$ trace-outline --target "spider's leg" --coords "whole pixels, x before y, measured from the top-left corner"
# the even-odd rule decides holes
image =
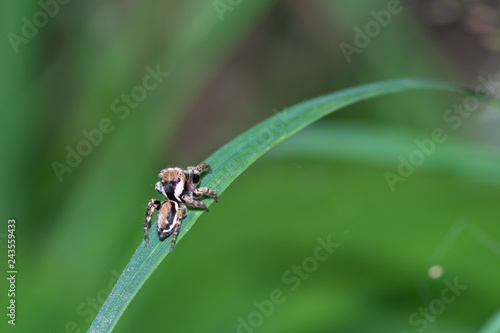
[[[206,164],[200,164],[196,166],[189,166],[187,169],[187,174],[188,182],[191,186],[190,185],[192,191],[196,186],[198,186],[200,179],[200,174],[206,171],[211,171],[210,165]]]
[[[180,203],[179,206],[180,210],[182,214],[182,218],[186,217],[187,213],[187,209],[185,204],[184,203]]]
[[[216,191],[208,188],[206,187],[202,187],[200,188],[196,188],[193,192],[194,198],[198,198],[202,196],[203,195],[213,198],[216,203],[218,202],[218,196]]]
[[[192,197],[186,194],[181,197],[182,200],[187,206],[195,208],[201,208],[207,211],[208,212],[209,210],[203,202],[194,200]]]
[[[206,172],[204,171],[209,171],[210,173],[211,169],[210,166],[208,164],[205,163],[201,164],[200,164],[193,168],[196,170],[201,173]]]
[[[153,214],[155,209],[159,211],[162,202],[156,199],[151,199],[148,204],[146,212],[146,218],[143,226],[145,235],[146,247],[147,245],[148,247],[149,243],[148,229],[152,214]]]
[[[180,229],[180,226],[182,221],[183,213],[182,209],[178,209],[176,213],[176,217],[175,224],[173,232],[172,240],[170,249],[170,253],[172,251],[175,245],[177,236]]]

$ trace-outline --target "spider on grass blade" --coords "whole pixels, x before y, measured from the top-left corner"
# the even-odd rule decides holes
[[[206,187],[202,187],[198,188],[201,173],[211,170],[209,164],[200,164],[195,167],[190,166],[185,170],[178,168],[169,168],[161,170],[159,174],[160,181],[156,183],[155,188],[157,192],[164,195],[168,200],[162,201],[155,199],[150,199],[146,212],[146,219],[144,223],[144,229],[146,246],[149,245],[148,229],[151,217],[155,210],[158,210],[157,220],[158,230],[161,239],[173,233],[172,243],[169,251],[173,250],[183,217],[185,217],[187,210],[186,206],[194,208],[200,208],[209,211],[204,202],[195,200],[204,195],[212,198],[218,203],[218,195],[215,191]]]

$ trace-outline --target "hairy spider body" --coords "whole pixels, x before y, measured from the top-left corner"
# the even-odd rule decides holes
[[[175,201],[170,200],[162,201],[155,199],[151,199],[148,205],[146,213],[146,219],[144,223],[144,229],[146,242],[147,246],[149,243],[148,228],[151,217],[155,210],[158,210],[157,219],[157,228],[161,239],[171,234],[173,234],[170,251],[172,251],[176,241],[177,236],[183,217],[185,217],[187,212],[186,206],[182,203],[178,203]]]
[[[209,210],[203,202],[195,200],[204,195],[213,198],[217,203],[218,199],[217,191],[204,187],[196,187],[199,185],[201,173],[211,170],[209,164],[201,164],[195,167],[189,167],[185,170],[178,168],[169,168],[161,170],[159,174],[160,181],[155,184],[155,190],[159,193],[164,195],[168,200],[162,201],[155,199],[151,199],[148,205],[146,213],[146,219],[144,223],[144,229],[146,245],[149,244],[148,228],[151,217],[155,210],[158,210],[157,220],[158,230],[161,239],[172,233],[173,235],[170,251],[173,249],[181,223],[187,212],[186,205],[195,208],[201,208],[207,211]]]

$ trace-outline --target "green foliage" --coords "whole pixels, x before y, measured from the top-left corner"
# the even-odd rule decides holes
[[[436,29],[418,16],[426,2],[401,2],[403,8],[348,64],[338,45],[342,42],[354,43],[355,27],[364,28],[389,1],[216,1],[232,5],[221,14],[212,1],[112,2],[46,1],[38,2],[7,1],[0,3],[0,90],[1,212],[16,220],[17,305],[18,317],[15,328],[3,321],[0,325],[1,332],[86,332],[123,271],[129,279],[121,279],[117,286],[132,283],[130,294],[112,293],[125,299],[106,309],[117,316],[127,307],[114,332],[162,331],[183,332],[236,332],[242,320],[247,321],[277,288],[286,299],[254,332],[386,332],[417,331],[424,326],[411,324],[409,317],[441,295],[445,280],[459,279],[468,288],[427,326],[424,333],[478,331],[497,310],[500,296],[498,254],[500,235],[497,210],[499,161],[497,111],[480,107],[454,129],[442,116],[464,99],[460,95],[429,91],[393,94],[352,104],[367,82],[381,82],[403,77],[428,77],[476,88],[479,73],[488,78],[492,62],[482,64],[485,52],[466,38],[436,39]],[[191,231],[166,258],[170,238],[158,243],[153,225],[150,239],[156,244],[146,251],[141,242],[145,208],[151,197],[159,198],[153,188],[159,170],[165,167],[195,165],[241,133],[289,106],[334,91],[352,92],[352,97],[292,119],[277,118],[231,151],[235,169],[222,158],[210,156],[214,171],[202,179],[223,193],[220,202],[194,226],[198,213],[191,210],[181,232]],[[448,138],[392,192],[383,175],[388,171],[397,173],[399,160],[417,149],[415,141],[429,138],[435,128],[443,128]],[[282,277],[313,254],[318,239],[328,237],[342,245],[293,291]],[[68,149],[75,149],[105,123],[112,127],[98,143],[59,180],[52,163],[66,164]],[[23,23],[56,3],[58,12],[15,50],[9,41],[10,33],[22,34]],[[158,68],[169,75],[136,104],[127,105],[122,96],[140,93],[149,70]],[[327,116],[280,143],[256,161],[255,147],[262,152],[325,111],[345,104],[345,110]],[[145,262],[136,262],[138,275],[127,275],[126,264],[143,256]],[[442,265],[444,274],[432,280],[427,272],[432,265]],[[468,30],[463,20],[449,25],[456,34]],[[388,93],[410,87],[374,86]],[[6,228],[0,231],[0,248],[6,244]],[[3,296],[9,287],[5,278],[0,283]],[[251,162],[251,167],[225,188]],[[291,127],[282,128],[281,119]]]
[[[358,87],[319,97],[299,104],[283,111],[242,134],[224,146],[204,161],[211,165],[213,173],[203,179],[203,185],[217,191],[220,196],[229,185],[246,169],[256,160],[266,152],[280,142],[313,122],[345,106],[367,99],[387,94],[412,90],[442,90],[452,92],[470,93],[468,91],[450,84],[434,81],[419,79],[403,79],[373,84]],[[161,242],[153,236],[149,247],[145,247],[143,242],[136,251],[90,328],[88,332],[111,332],[128,305],[148,278],[169,252],[171,240]],[[190,212],[183,221],[183,227],[178,237],[179,241],[190,229],[201,214],[201,211]],[[152,230],[157,230],[153,225]]]

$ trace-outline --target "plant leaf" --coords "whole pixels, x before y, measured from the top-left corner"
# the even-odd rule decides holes
[[[275,145],[306,126],[323,117],[348,105],[371,98],[388,94],[413,90],[430,90],[445,91],[463,94],[472,94],[472,92],[449,83],[424,79],[408,78],[369,84],[348,89],[315,98],[288,108],[262,122],[244,133],[225,145],[203,162],[211,165],[213,172],[203,177],[202,185],[216,190],[220,196],[227,187],[247,168],[257,159]],[[88,332],[111,332],[128,305],[151,274],[168,254],[171,242],[171,236],[164,241],[159,241],[159,237],[150,237],[150,246],[146,247],[143,240],[139,246],[94,320]],[[190,210],[183,222],[177,241],[181,241],[183,237],[191,228],[203,211]],[[156,227],[156,223],[150,227],[152,236]],[[209,199],[205,201],[208,207],[214,200]]]
[[[500,310],[498,310],[487,322],[481,329],[478,333],[495,333],[500,331]]]

